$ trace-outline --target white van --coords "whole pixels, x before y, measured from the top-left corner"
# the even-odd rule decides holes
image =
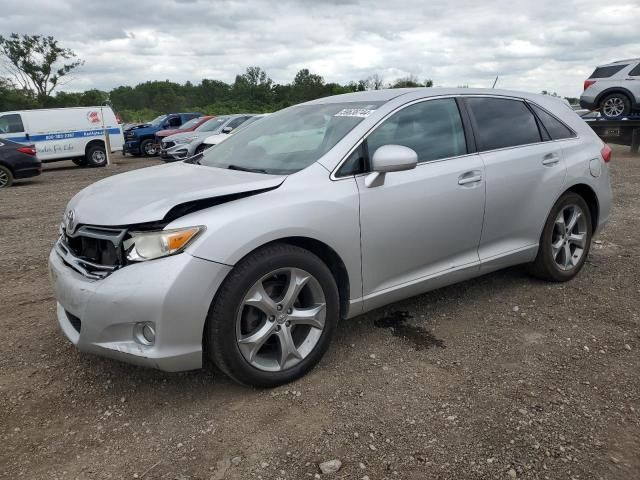
[[[98,167],[106,165],[105,130],[108,130],[111,152],[121,150],[124,142],[122,131],[111,108],[107,106],[81,107],[0,112],[0,139],[7,139],[35,146],[38,157],[42,162],[47,162],[71,159],[76,165]]]

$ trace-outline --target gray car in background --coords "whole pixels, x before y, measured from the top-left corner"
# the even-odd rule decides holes
[[[584,108],[591,110],[599,110],[604,119],[613,120],[618,120],[640,111],[640,58],[622,60],[599,66],[594,71],[584,83],[584,90],[580,98],[580,105]]]
[[[302,376],[320,361],[334,336],[338,322],[415,295],[513,265],[526,264],[533,275],[554,282],[568,282],[582,270],[594,235],[608,222],[611,200],[608,165],[612,151],[564,102],[549,96],[490,89],[419,88],[369,91],[323,98],[275,112],[190,160],[132,171],[104,179],[80,191],[67,205],[59,237],[48,259],[57,305],[57,318],[62,331],[80,350],[169,371],[198,369],[210,360],[237,382],[264,387],[276,386]]]
[[[204,139],[212,135],[219,134],[229,134],[253,116],[255,114],[234,114],[217,116],[204,123],[193,131],[180,133],[169,136],[162,140],[160,154],[161,158],[166,161],[173,161],[188,158],[204,150],[209,147],[203,144]]]

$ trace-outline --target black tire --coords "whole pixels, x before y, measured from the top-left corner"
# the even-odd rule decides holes
[[[86,167],[88,162],[87,157],[76,157],[78,158],[73,158],[72,161],[74,164],[80,167]]]
[[[206,325],[204,343],[206,354],[220,370],[238,383],[265,388],[273,387],[290,382],[302,376],[316,365],[329,347],[339,319],[339,294],[335,280],[326,264],[314,254],[304,249],[286,244],[272,244],[258,250],[246,257],[237,264],[225,280],[218,291],[209,312]],[[315,346],[306,357],[293,366],[284,370],[268,372],[251,365],[242,354],[238,345],[236,334],[236,318],[245,296],[251,287],[260,279],[271,272],[284,268],[300,268],[311,274],[318,282],[325,297],[326,311],[324,328]]]
[[[156,149],[153,146],[153,140],[151,139],[145,139],[147,140],[143,140],[140,144],[140,151],[142,156],[149,157],[157,155]]]
[[[104,146],[95,144],[91,146],[87,149],[85,157],[86,161],[85,165],[92,168],[103,167],[107,165],[107,160],[106,151]]]
[[[194,155],[200,154],[201,153],[208,149],[211,146],[203,143],[197,147],[194,153]]]
[[[0,165],[0,189],[5,188],[10,188],[13,184],[14,178],[11,170],[7,167]]]
[[[631,112],[631,102],[627,95],[623,93],[612,93],[602,98],[599,105],[601,114],[605,119],[612,120],[618,120],[628,116]]]
[[[559,199],[553,207],[546,221],[540,240],[539,249],[535,261],[528,266],[529,273],[541,279],[556,282],[565,282],[570,280],[576,276],[581,270],[588,255],[592,238],[592,220],[590,210],[585,200],[579,195],[573,192],[567,192]],[[585,227],[585,244],[580,259],[575,265],[565,271],[559,266],[554,257],[553,252],[552,239],[557,236],[556,223],[556,219],[561,211],[572,206],[576,206],[580,209],[586,223]]]

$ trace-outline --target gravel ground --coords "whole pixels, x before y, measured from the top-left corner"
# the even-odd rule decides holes
[[[78,353],[58,330],[46,263],[65,204],[81,188],[106,176],[159,162],[119,156],[109,169],[80,169],[68,162],[46,165],[43,175],[0,193],[0,330],[0,478],[55,479],[151,478],[168,479],[303,479],[307,478],[384,479],[484,479],[488,478],[593,479],[640,479],[640,223],[640,160],[617,148],[611,166],[616,205],[609,226],[596,240],[582,274],[568,284],[548,284],[531,279],[520,269],[511,269],[419,296],[341,323],[334,344],[318,367],[302,380],[273,390],[253,390],[236,385],[214,370],[170,375]],[[333,460],[342,462],[337,473],[321,473],[320,463]],[[339,466],[335,462],[323,467],[326,472]]]

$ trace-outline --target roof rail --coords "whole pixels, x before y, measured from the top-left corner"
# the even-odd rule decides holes
[[[617,60],[610,63],[621,63],[628,62],[639,61],[640,59],[640,58],[630,58],[632,59]]]

